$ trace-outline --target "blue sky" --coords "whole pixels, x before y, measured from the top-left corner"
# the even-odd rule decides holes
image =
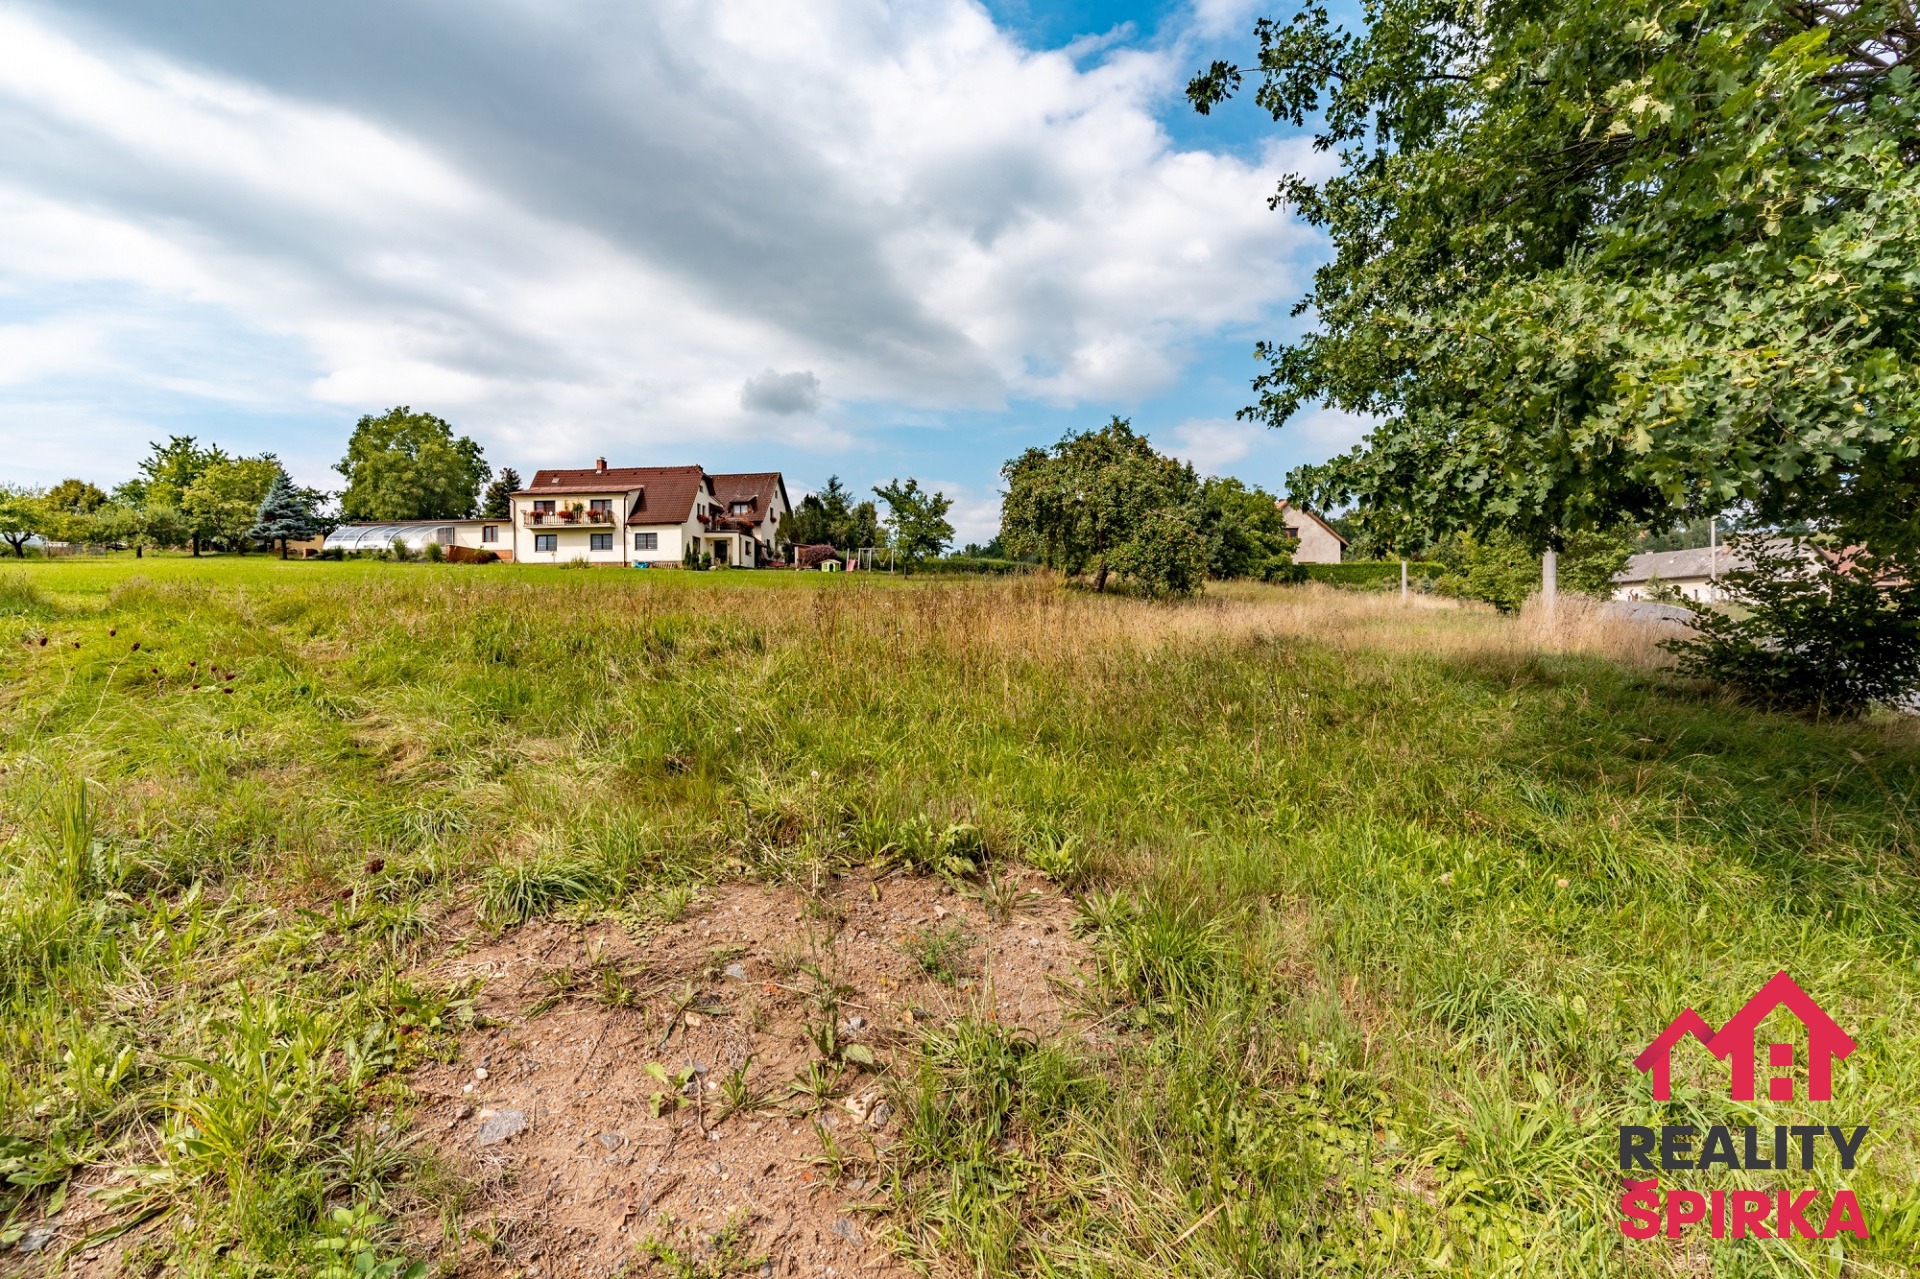
[[[1213,57],[1244,55],[1258,6],[1245,0],[662,0],[639,7],[619,0],[181,0],[66,0],[58,6],[0,0],[0,479],[47,484],[74,473],[108,486],[130,474],[149,440],[190,433],[240,452],[275,451],[301,481],[329,488],[354,419],[401,402],[438,413],[481,441],[495,466],[682,463],[784,471],[797,491],[837,473],[858,489],[908,474],[953,493],[962,539],[990,535],[1004,459],[1117,413],[1208,470],[1280,488],[1287,468],[1348,446],[1362,424],[1323,412],[1277,433],[1239,423],[1258,339],[1298,332],[1288,313],[1326,249],[1319,237],[1264,204],[1281,172],[1327,163],[1242,102],[1203,120],[1179,96],[1188,75]]]

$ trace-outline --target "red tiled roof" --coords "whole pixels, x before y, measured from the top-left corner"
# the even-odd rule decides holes
[[[665,467],[586,468],[537,471],[531,483],[513,496],[534,497],[623,494],[638,490],[639,495],[625,522],[629,525],[682,524],[691,513],[695,496],[708,480],[700,466]]]
[[[751,517],[756,523],[764,519],[771,508],[776,492],[784,501],[785,495],[782,475],[778,472],[760,473],[715,474],[710,477],[713,483],[715,495],[723,511],[730,511],[733,504],[740,502],[752,502]]]

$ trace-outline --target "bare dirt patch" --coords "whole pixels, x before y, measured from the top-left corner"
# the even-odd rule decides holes
[[[1085,952],[1070,930],[1074,905],[1038,880],[1009,881],[994,910],[931,879],[842,877],[816,898],[792,890],[737,884],[703,892],[679,923],[649,925],[534,923],[444,960],[429,974],[438,981],[479,979],[482,1028],[463,1037],[460,1060],[414,1073],[416,1138],[484,1189],[462,1214],[461,1275],[604,1275],[647,1265],[636,1244],[659,1238],[713,1265],[712,1236],[731,1222],[740,1224],[734,1258],[766,1258],[746,1271],[774,1276],[890,1273],[900,1269],[874,1238],[876,1157],[897,1128],[886,1073],[926,1028],[971,1015],[1047,1036],[1060,1031]],[[408,1221],[423,1251],[444,1252],[441,1222]]]

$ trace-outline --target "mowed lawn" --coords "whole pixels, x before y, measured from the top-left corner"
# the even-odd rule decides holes
[[[999,870],[1030,865],[1079,894],[1096,972],[1076,1032],[1046,1043],[988,1023],[937,1026],[888,1079],[906,1117],[877,1189],[902,1255],[976,1274],[1909,1274],[1920,1249],[1920,735],[1907,720],[1824,726],[1754,713],[1683,687],[1609,637],[1552,644],[1524,621],[1309,588],[1230,587],[1178,606],[1096,596],[1057,583],[276,561],[253,558],[0,564],[0,1154],[11,1237],[84,1200],[97,1223],[139,1223],[132,1274],[321,1274],[344,1207],[377,1250],[385,1223],[439,1202],[457,1232],[460,1176],[418,1148],[380,1141],[380,1125],[405,1126],[411,1065],[452,1053],[468,1005],[417,977],[428,956],[543,914],[645,921],[656,902],[741,877],[803,886],[905,866],[990,895]],[[1867,1211],[1869,1241],[1626,1241],[1619,1231],[1619,1124],[1870,1124],[1857,1168],[1842,1172],[1826,1145],[1813,1172],[1681,1175],[1687,1186],[1851,1187]],[[1718,1025],[1783,967],[1859,1040],[1828,1103],[1729,1103],[1724,1070],[1692,1044],[1678,1057],[1674,1100],[1656,1104],[1630,1059],[1685,1006]],[[65,1245],[0,1258],[27,1274],[63,1263]]]

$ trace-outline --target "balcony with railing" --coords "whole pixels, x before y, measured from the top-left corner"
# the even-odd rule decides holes
[[[611,526],[614,522],[614,514],[611,510],[577,509],[551,511],[532,510],[523,512],[523,525],[528,527],[557,528],[573,526]]]

